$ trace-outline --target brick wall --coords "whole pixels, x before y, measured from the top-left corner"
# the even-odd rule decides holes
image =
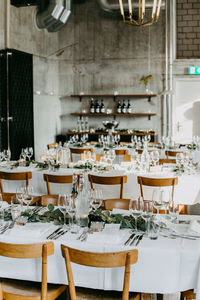
[[[176,0],[177,6],[177,58],[200,58],[200,0]]]

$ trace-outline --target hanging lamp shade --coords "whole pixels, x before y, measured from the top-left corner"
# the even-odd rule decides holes
[[[162,2],[162,0],[152,0],[152,4],[150,6],[149,3],[151,1],[148,1],[148,7],[146,1],[147,0],[119,0],[120,9],[123,20],[126,23],[132,24],[138,26],[152,25],[158,21],[160,13]],[[127,9],[127,3],[128,5],[128,12]],[[133,17],[137,15],[137,18]]]

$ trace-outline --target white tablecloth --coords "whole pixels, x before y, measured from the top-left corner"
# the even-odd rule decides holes
[[[191,175],[185,175],[179,176],[178,180],[178,184],[175,188],[175,193],[174,198],[176,203],[192,205],[200,202],[200,174],[195,174]],[[139,175],[143,176],[158,177],[171,177],[175,176],[174,173],[158,173],[138,174],[127,172],[121,170],[119,171],[113,171],[109,172],[99,173],[100,176],[108,176],[127,175],[128,179],[126,184],[124,186],[124,198],[132,199],[136,199],[140,195],[140,191],[139,186],[137,182],[137,176]],[[34,168],[25,168],[19,167],[11,172],[32,171],[32,178],[30,181],[30,183],[34,188],[35,193],[41,195],[47,193],[46,184],[43,179],[43,173],[49,173],[49,171],[41,171]],[[101,186],[103,191],[103,195],[104,199],[109,198],[119,198],[119,186]],[[65,193],[70,193],[72,188],[71,184],[50,184],[51,192],[52,194]],[[16,192],[16,187],[22,182],[15,182],[3,181],[4,191],[11,192]],[[57,172],[52,174],[64,175],[67,174],[79,173],[84,170],[72,169],[61,169]],[[152,199],[152,189],[145,188],[145,199]]]
[[[139,253],[138,262],[131,268],[130,291],[134,291],[148,293],[163,293],[161,294],[173,293],[193,288],[197,288],[199,270],[200,254],[200,240],[185,240],[180,238],[174,239],[170,239],[161,237],[157,240],[150,240],[145,237],[138,246]],[[61,255],[60,246],[61,243],[79,249],[88,251],[101,252],[123,251],[131,248],[122,245],[130,234],[128,230],[121,230],[119,233],[120,238],[116,239],[104,238],[100,238],[101,233],[97,233],[90,236],[86,242],[81,242],[77,240],[75,235],[67,234],[59,241],[54,241],[55,249],[55,254],[48,258],[48,282],[67,284],[67,279],[64,261]],[[72,264],[73,273],[76,285],[86,287],[109,290],[122,290],[123,276],[123,268],[107,269],[103,269],[91,268]],[[41,281],[41,259],[32,260],[26,259],[22,260],[0,257],[0,277],[23,279],[37,281]],[[22,233],[19,238],[15,230],[9,234],[0,235],[0,242],[17,243],[31,243],[45,241],[44,237],[47,233],[43,234],[43,238],[35,235],[31,238],[31,231],[39,230],[38,224],[28,224],[23,228],[21,226]],[[56,229],[50,224],[41,224],[43,229],[50,225],[51,230]]]

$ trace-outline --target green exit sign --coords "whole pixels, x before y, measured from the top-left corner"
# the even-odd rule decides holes
[[[189,75],[200,75],[200,66],[190,66],[188,70],[189,70]]]

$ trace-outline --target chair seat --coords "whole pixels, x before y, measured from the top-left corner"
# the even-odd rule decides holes
[[[185,291],[181,293],[181,300],[185,300],[183,299],[187,300],[196,299],[196,295],[193,290],[189,290]]]
[[[7,279],[3,279],[2,282],[2,287],[4,298],[6,294],[12,294],[12,297],[9,299],[26,299],[30,297],[33,300],[41,300],[41,283],[36,282],[26,281]],[[64,285],[48,284],[48,300],[54,299],[56,298],[63,293],[66,288]]]
[[[84,288],[76,287],[77,300],[99,300],[97,299],[105,300],[109,300],[122,299],[122,292],[114,291],[108,291],[93,289]],[[140,294],[138,293],[131,293],[130,291],[129,296],[129,300],[140,300]]]

